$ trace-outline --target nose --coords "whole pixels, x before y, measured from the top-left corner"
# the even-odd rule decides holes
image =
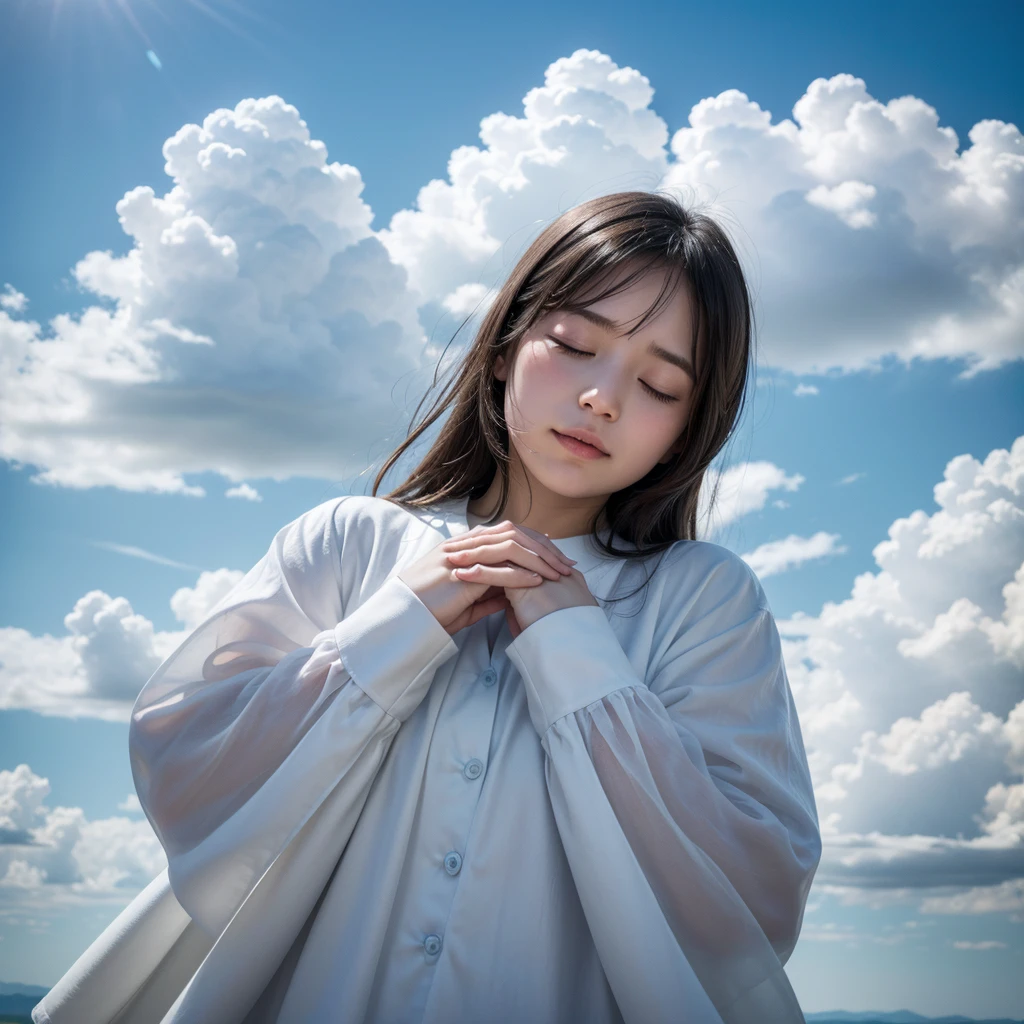
[[[588,408],[595,414],[613,421],[617,418],[618,412],[617,405],[608,387],[601,388],[591,387],[580,394],[579,403],[582,408]]]

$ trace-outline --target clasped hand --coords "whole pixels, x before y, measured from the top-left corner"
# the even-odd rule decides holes
[[[475,530],[441,544],[458,580],[485,588],[476,602],[487,602],[503,596],[505,612],[513,639],[531,624],[550,612],[565,608],[597,604],[582,574],[545,534],[510,523],[503,523],[489,529]],[[532,577],[522,581],[516,566],[529,569]],[[515,575],[515,582],[510,578],[510,568]]]
[[[462,536],[439,543],[399,573],[399,578],[409,586],[450,635],[497,611],[504,610],[513,638],[544,615],[562,608],[597,604],[582,574],[545,534],[507,521],[491,526],[477,526]]]

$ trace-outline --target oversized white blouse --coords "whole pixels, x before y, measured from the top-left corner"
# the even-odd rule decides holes
[[[412,512],[382,498],[346,496],[322,503],[282,528],[263,557],[147,681],[132,710],[128,747],[139,799],[167,854],[168,866],[103,932],[33,1011],[36,1024],[326,1024],[657,1024],[802,1024],[803,1016],[783,968],[796,942],[821,846],[809,771],[775,623],[759,580],[741,558],[713,542],[680,541],[667,550],[646,588],[622,603],[606,601],[639,586],[659,558],[609,559],[585,536],[554,541],[577,565],[600,605],[556,610],[528,626],[513,642],[503,612],[450,636],[397,573],[440,542],[470,529],[465,498]]]

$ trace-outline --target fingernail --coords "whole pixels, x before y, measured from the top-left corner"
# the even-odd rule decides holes
[[[577,560],[571,559],[565,559],[571,564],[577,564]]]

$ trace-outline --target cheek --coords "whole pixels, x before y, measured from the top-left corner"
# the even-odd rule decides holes
[[[512,387],[516,403],[523,411],[551,411],[551,401],[559,395],[564,396],[566,388],[573,386],[572,368],[566,366],[567,360],[558,358],[557,354],[542,342],[525,343],[517,355],[512,376]],[[510,396],[506,390],[506,400]]]
[[[540,341],[524,343],[519,352],[516,360],[515,373],[517,378],[532,385],[539,379],[564,371],[567,360],[558,358],[557,352],[545,343]]]

